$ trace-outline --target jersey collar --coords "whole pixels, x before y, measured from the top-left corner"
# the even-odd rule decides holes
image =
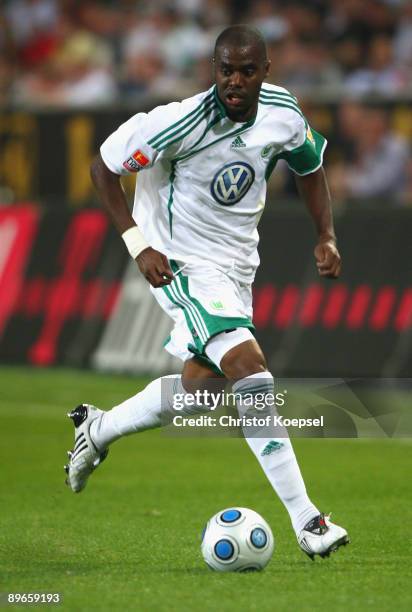
[[[218,94],[216,85],[214,85],[213,88],[213,92],[215,100],[222,118],[226,118],[227,116],[226,108],[225,107]]]

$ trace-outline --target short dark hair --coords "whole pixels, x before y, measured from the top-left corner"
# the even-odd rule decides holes
[[[244,47],[255,46],[259,51],[263,60],[267,60],[267,55],[266,44],[262,34],[257,28],[246,25],[235,25],[229,27],[222,31],[216,40],[214,53],[215,57],[218,50],[224,47]]]

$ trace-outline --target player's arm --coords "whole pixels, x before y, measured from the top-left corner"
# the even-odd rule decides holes
[[[318,235],[318,242],[314,250],[319,275],[328,278],[338,278],[341,268],[341,260],[336,245],[336,238],[334,230],[329,190],[323,166],[323,154],[327,144],[326,138],[311,128],[297,106],[289,124],[294,125],[293,138],[289,141],[280,157],[286,160],[287,164],[294,173],[298,190],[308,209],[314,221]]]
[[[100,199],[115,226],[124,240],[132,256],[136,261],[140,271],[154,288],[170,284],[173,274],[166,257],[146,243],[135,222],[130,212],[120,180],[120,176],[109,169],[99,153],[91,164],[91,177]]]
[[[336,244],[336,237],[334,229],[329,189],[324,169],[321,167],[310,174],[302,175],[294,175],[299,193],[305,204],[314,222],[318,235],[318,243],[314,250],[319,275],[329,278],[337,278],[341,270],[341,259]]]

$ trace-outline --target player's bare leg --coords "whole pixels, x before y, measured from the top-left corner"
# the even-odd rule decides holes
[[[188,393],[194,393],[198,390],[206,387],[209,380],[217,381],[218,377],[215,371],[214,371],[206,365],[195,358],[185,361],[182,373],[182,382],[183,386]],[[226,380],[223,376],[220,378],[221,382],[221,389],[223,390],[226,384]]]

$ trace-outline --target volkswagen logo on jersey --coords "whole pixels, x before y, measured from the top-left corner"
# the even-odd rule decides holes
[[[220,204],[227,206],[232,206],[241,200],[246,194],[254,182],[255,176],[255,170],[247,163],[238,161],[227,164],[216,173],[211,184],[211,193],[214,199]]]

